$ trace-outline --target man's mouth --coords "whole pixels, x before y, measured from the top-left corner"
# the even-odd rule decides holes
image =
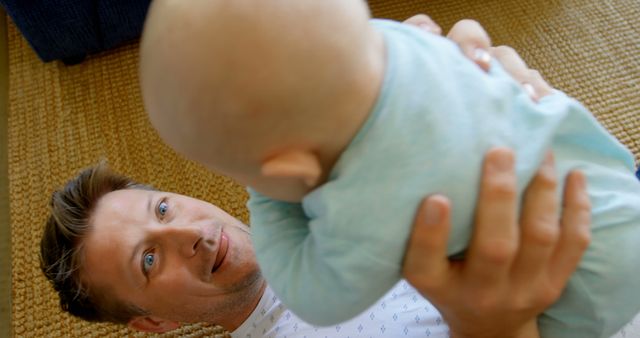
[[[219,246],[216,257],[215,262],[211,271],[211,273],[215,272],[222,264],[223,263],[227,253],[228,247],[228,239],[227,237],[223,232],[220,237],[220,241]]]

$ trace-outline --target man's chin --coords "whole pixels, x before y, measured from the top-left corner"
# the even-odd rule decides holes
[[[247,291],[250,289],[260,289],[264,283],[266,286],[266,282],[263,277],[259,269],[255,269],[247,274],[239,283],[234,284],[231,291],[235,293],[238,292],[243,292],[243,290]]]

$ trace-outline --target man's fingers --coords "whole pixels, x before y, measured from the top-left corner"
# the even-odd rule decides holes
[[[447,37],[458,44],[465,55],[471,59],[483,69],[486,71],[490,68],[491,55],[489,52],[489,48],[491,45],[491,41],[489,36],[482,26],[478,22],[473,20],[466,19],[456,22],[447,35]]]
[[[504,280],[504,276],[508,271],[518,249],[517,204],[516,180],[514,166],[514,155],[511,150],[504,148],[493,148],[486,154],[483,170],[483,177],[476,209],[476,225],[469,248],[467,273],[475,276],[479,283],[484,284],[497,283],[497,281]]]
[[[528,80],[528,73],[529,67],[516,51],[511,47],[502,45],[502,46],[491,47],[490,49],[491,53],[516,80],[521,81]]]
[[[428,16],[424,14],[417,14],[405,20],[404,23],[413,25],[430,33],[440,35],[442,34],[442,30],[440,26]]]
[[[545,96],[551,94],[553,90],[549,84],[545,81],[537,70],[531,69],[528,66],[516,51],[512,48],[508,46],[497,46],[489,49],[494,58],[500,62],[505,70],[518,82],[522,84],[524,88],[528,91],[531,98],[536,101]]]
[[[534,282],[535,278],[543,273],[557,244],[560,232],[558,214],[558,204],[556,192],[557,182],[553,154],[549,152],[528,187],[524,197],[524,202],[520,220],[521,232],[520,248],[512,269],[512,274],[515,284],[523,285],[530,282]]]
[[[534,89],[537,96],[536,100],[548,95],[549,95],[553,92],[553,88],[548,83],[542,76],[539,71],[534,69],[530,69],[529,74],[529,82]]]
[[[552,279],[553,285],[562,288],[566,283],[569,277],[574,271],[591,240],[591,206],[586,187],[586,179],[583,173],[579,171],[573,171],[567,177],[565,185],[563,211],[561,219],[561,229],[560,238],[557,246],[552,258],[549,275]]]
[[[442,282],[443,278],[447,278],[449,263],[447,256],[447,245],[450,228],[450,203],[446,197],[439,195],[434,195],[424,199],[416,214],[414,221],[413,230],[408,243],[403,264],[403,276],[418,289],[428,289],[439,286]]]

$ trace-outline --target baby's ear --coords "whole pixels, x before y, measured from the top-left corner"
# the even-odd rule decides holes
[[[321,177],[322,169],[319,159],[316,154],[308,150],[288,150],[280,152],[264,161],[261,167],[261,172],[263,176],[275,178],[296,178],[301,180],[310,187],[315,186]]]

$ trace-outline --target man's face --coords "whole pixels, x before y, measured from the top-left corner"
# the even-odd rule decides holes
[[[247,226],[213,205],[203,201],[171,193],[131,189],[110,192],[99,200],[90,222],[93,228],[85,240],[85,255],[83,265],[83,279],[93,286],[110,290],[117,299],[125,300],[147,311],[153,316],[173,321],[188,322],[212,322],[228,327],[233,327],[240,313],[251,311],[259,299],[264,283],[259,271]]]

